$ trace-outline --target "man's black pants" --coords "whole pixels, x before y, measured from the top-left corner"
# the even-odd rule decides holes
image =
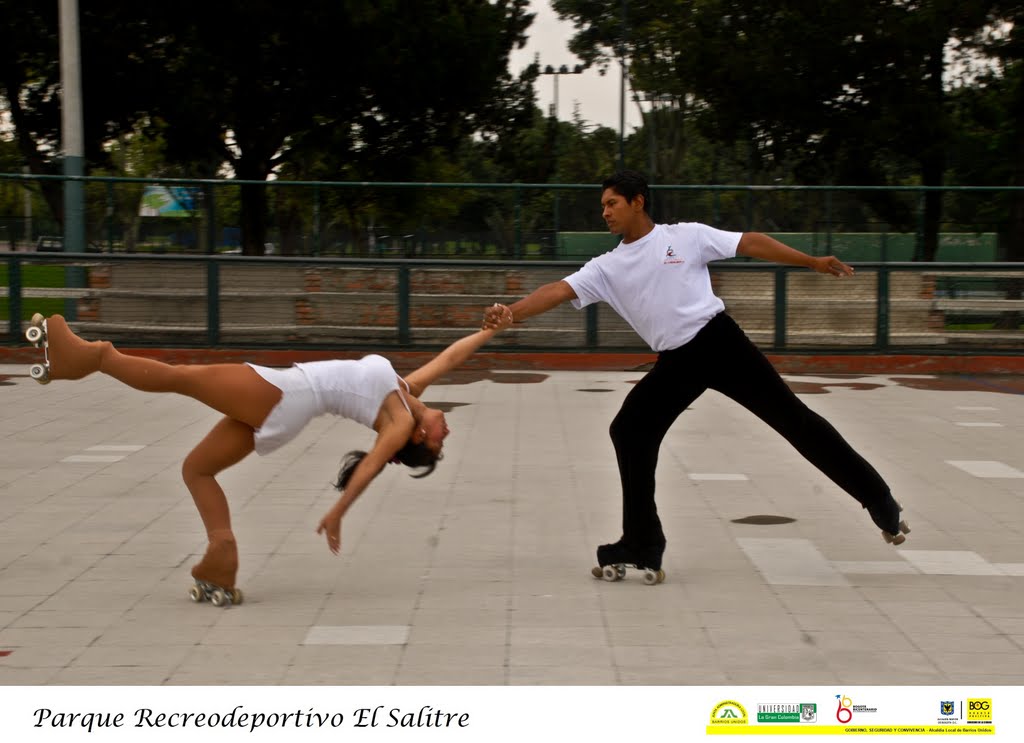
[[[724,311],[716,316],[689,342],[682,347],[660,353],[653,369],[629,393],[609,429],[618,461],[623,493],[623,538],[626,543],[640,547],[664,545],[664,535],[655,504],[655,473],[661,441],[676,418],[707,389],[716,390],[747,408],[779,433],[835,483],[874,513],[885,513],[885,521],[892,520],[890,532],[896,533],[898,517],[888,486],[874,468],[856,452],[829,423],[799,400],[767,359]]]

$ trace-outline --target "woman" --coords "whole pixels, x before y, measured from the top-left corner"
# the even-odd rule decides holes
[[[339,554],[341,517],[387,463],[396,462],[429,469],[420,476],[428,475],[441,457],[444,440],[449,432],[443,412],[426,406],[419,399],[425,389],[444,374],[457,367],[499,331],[511,325],[512,317],[506,308],[502,321],[492,328],[476,332],[457,341],[404,379],[398,376],[387,359],[373,354],[360,359],[313,362],[282,370],[247,364],[171,365],[151,359],[122,354],[108,341],[87,342],[74,334],[60,314],[46,319],[37,314],[26,334],[31,342],[46,344],[47,358],[42,374],[32,373],[39,381],[79,379],[97,370],[143,392],[175,392],[194,398],[225,415],[185,459],[181,472],[209,535],[205,557],[191,569],[197,585],[192,598],[214,597],[218,604],[228,597],[237,604],[242,595],[235,589],[238,555],[227,500],[215,476],[253,452],[265,456],[294,438],[311,419],[326,412],[346,417],[372,428],[378,436],[369,452],[349,452],[335,485],[342,492],[339,499],[318,524],[317,534],[325,534],[330,552]]]

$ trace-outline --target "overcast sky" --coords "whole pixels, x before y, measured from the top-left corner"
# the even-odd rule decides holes
[[[558,116],[560,120],[571,120],[576,104],[584,121],[618,129],[620,104],[620,70],[614,64],[602,78],[595,68],[577,75],[559,75]],[[516,74],[533,61],[538,53],[542,69],[549,64],[556,68],[564,64],[571,68],[581,61],[567,49],[574,30],[571,22],[559,20],[547,0],[531,0],[531,10],[536,16],[527,32],[529,39],[522,50],[514,50],[510,58],[510,70]],[[554,75],[541,75],[536,84],[538,106],[547,114],[554,101]],[[626,131],[638,126],[640,118],[635,104],[629,100],[630,92],[627,87],[626,114]]]

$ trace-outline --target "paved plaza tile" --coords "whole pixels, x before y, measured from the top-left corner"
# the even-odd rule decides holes
[[[398,466],[388,467],[350,511],[343,525],[341,556],[330,555],[315,526],[337,496],[329,484],[343,453],[372,444],[372,433],[349,421],[318,418],[296,440],[266,458],[253,456],[223,474],[240,548],[244,605],[222,609],[188,600],[189,570],[205,549],[205,534],[179,474],[183,458],[219,417],[190,398],[138,393],[102,376],[38,386],[22,367],[3,366],[0,380],[0,685],[121,685],[290,684],[417,685],[1020,684],[1024,682],[1024,402],[1017,385],[944,383],[924,376],[786,377],[804,401],[830,421],[889,482],[913,530],[904,546],[886,545],[865,512],[752,414],[709,391],[681,416],[665,438],[657,473],[659,512],[668,537],[664,584],[648,587],[636,571],[615,584],[591,578],[595,546],[620,536],[621,494],[607,426],[641,372],[562,371],[527,375],[494,371],[478,382],[434,385],[424,399],[445,409],[451,430],[443,460],[431,477],[414,481]]]

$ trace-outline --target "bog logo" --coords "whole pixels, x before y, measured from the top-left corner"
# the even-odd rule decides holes
[[[966,718],[968,721],[981,722],[990,722],[992,719],[992,702],[991,698],[967,698],[967,714]]]

